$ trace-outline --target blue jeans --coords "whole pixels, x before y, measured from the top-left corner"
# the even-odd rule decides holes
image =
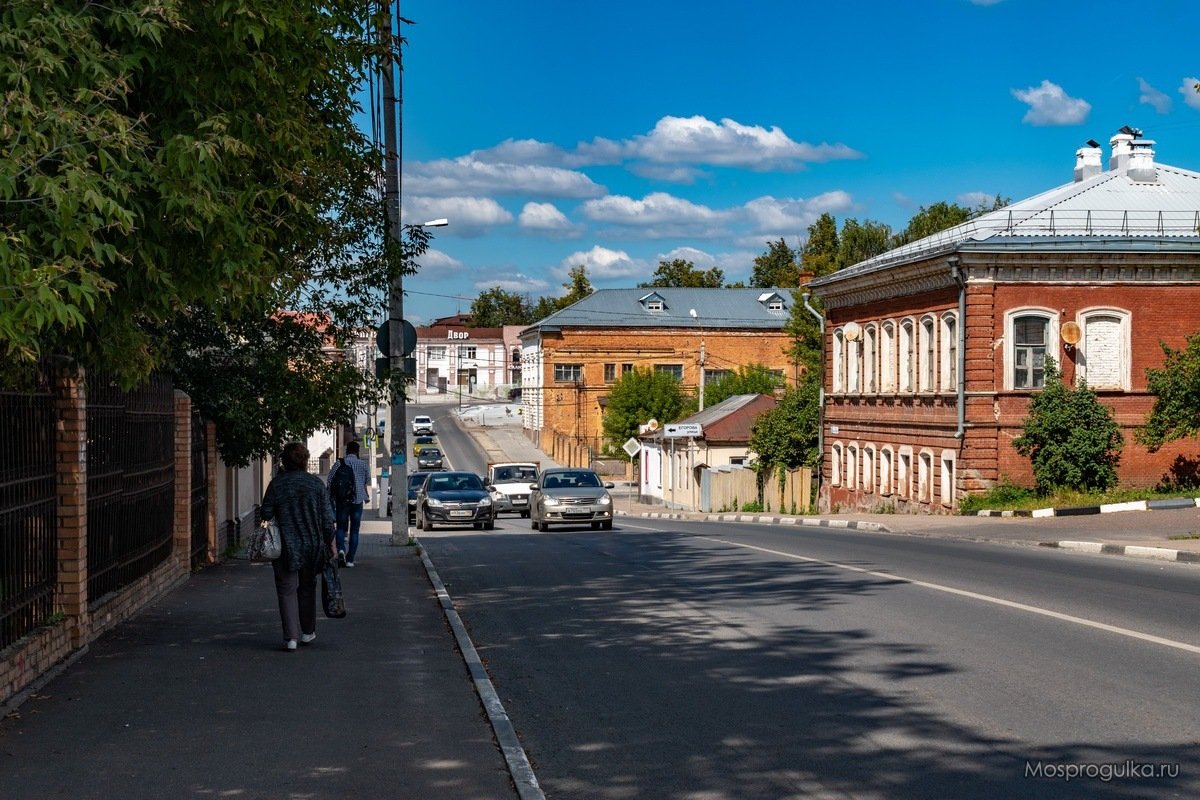
[[[363,510],[363,502],[336,508],[336,533],[337,549],[346,553],[347,562],[353,562],[358,548]],[[349,547],[347,550],[346,541],[347,528],[349,532]]]

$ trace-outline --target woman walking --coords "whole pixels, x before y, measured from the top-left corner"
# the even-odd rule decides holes
[[[286,651],[295,651],[299,642],[307,644],[316,639],[316,580],[333,554],[335,519],[326,488],[320,478],[307,472],[309,452],[303,443],[293,442],[285,446],[281,459],[283,470],[270,482],[264,496],[261,511],[263,520],[274,520],[279,528],[283,544],[281,556],[272,562]]]

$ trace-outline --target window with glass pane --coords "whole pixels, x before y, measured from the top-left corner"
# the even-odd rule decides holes
[[[429,346],[427,349],[427,359],[432,360],[442,360],[446,358],[446,346]]]
[[[614,383],[617,378],[616,363],[605,363],[603,366],[604,381],[607,383]]]
[[[683,366],[680,364],[659,364],[654,366],[655,371],[660,372],[665,372],[672,375],[677,380],[682,382],[683,372]]]
[[[582,379],[582,364],[554,364],[554,380],[557,382],[573,382]]]
[[[945,315],[942,320],[942,351],[944,360],[942,373],[943,377],[943,389],[948,391],[956,389],[957,383],[958,352],[957,317],[953,315]]]
[[[630,363],[623,363],[621,366],[621,374],[624,375],[629,373],[634,370],[634,364]]]
[[[863,357],[862,361],[863,369],[863,390],[867,393],[876,393],[876,354],[877,330],[873,324],[864,328]]]
[[[728,370],[706,370],[704,378],[705,384],[711,384],[719,381],[732,374],[732,371]]]
[[[933,391],[936,386],[935,379],[936,354],[935,324],[932,318],[927,317],[922,320],[921,327],[922,348],[921,391]]]
[[[916,347],[914,331],[914,325],[912,320],[905,320],[900,326],[899,357],[899,372],[900,392],[910,392],[915,390],[915,364]]]
[[[1045,364],[1048,329],[1048,321],[1045,317],[1035,316],[1017,317],[1013,322],[1014,389],[1043,388],[1045,381]]]
[[[468,346],[459,346],[458,351],[458,357],[461,359],[475,359],[477,355],[476,347],[472,345]]]

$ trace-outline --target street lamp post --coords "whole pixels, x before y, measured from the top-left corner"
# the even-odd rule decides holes
[[[699,363],[698,410],[704,410],[705,406],[705,365],[706,355],[705,350],[704,331],[695,308],[689,310],[690,316],[697,321],[700,332]]]

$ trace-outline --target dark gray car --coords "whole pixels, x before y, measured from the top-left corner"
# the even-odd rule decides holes
[[[613,525],[613,503],[607,489],[613,488],[614,484],[602,482],[593,470],[582,468],[551,468],[543,471],[537,482],[531,485],[530,508],[531,527],[536,530],[548,530],[551,524],[590,524],[593,529],[611,530]]]

